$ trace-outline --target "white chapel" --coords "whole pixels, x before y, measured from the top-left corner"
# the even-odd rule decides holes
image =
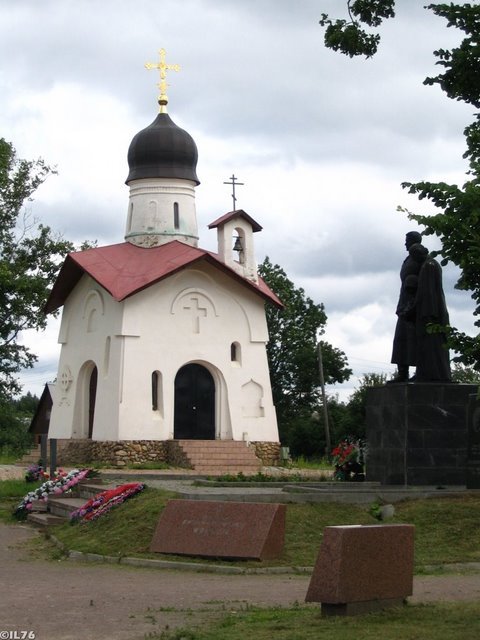
[[[247,212],[238,209],[217,218],[208,226],[218,234],[218,253],[199,248],[195,201],[197,150],[193,137],[174,123],[166,111],[167,98],[163,93],[160,97],[160,113],[150,125],[135,135],[128,150],[129,173],[126,182],[129,192],[124,242],[68,254],[45,306],[48,314],[64,306],[59,335],[61,350],[48,436],[71,445],[94,447],[94,457],[110,456],[113,442],[125,452],[132,446],[138,461],[142,451],[161,451],[161,445],[179,441],[237,441],[253,446],[258,458],[272,458],[272,449],[279,448],[277,421],[272,398],[266,351],[268,336],[264,304],[282,304],[257,273],[254,251],[254,234],[262,228]],[[168,459],[169,447],[162,449]]]

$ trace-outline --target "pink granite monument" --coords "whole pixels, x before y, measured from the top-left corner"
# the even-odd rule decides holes
[[[225,502],[220,501],[170,500],[160,516],[150,547],[151,552],[171,554],[238,559],[252,559],[263,560],[277,557],[282,553],[284,545],[286,506],[281,504]]]
[[[390,606],[402,604],[408,595],[412,595],[413,585],[414,538],[414,525],[393,524],[391,525],[359,525],[326,527],[306,597],[306,602],[321,602],[323,615],[351,615],[373,611]]]

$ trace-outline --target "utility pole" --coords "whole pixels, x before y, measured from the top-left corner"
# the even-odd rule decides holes
[[[329,423],[328,415],[327,402],[324,379],[323,363],[321,345],[320,341],[317,346],[318,350],[319,375],[320,381],[321,393],[323,410],[324,422],[325,426],[326,448],[325,452],[328,457],[331,452],[331,443]]]

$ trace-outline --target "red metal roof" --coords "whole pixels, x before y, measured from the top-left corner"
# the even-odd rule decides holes
[[[257,232],[262,230],[262,226],[257,223],[251,216],[242,209],[229,212],[225,214],[208,225],[210,229],[220,226],[224,224],[231,219],[241,217],[248,221],[251,224],[253,232]]]
[[[50,294],[44,309],[46,313],[53,312],[63,304],[84,273],[90,275],[95,281],[109,292],[115,300],[121,301],[182,269],[202,260],[206,261],[255,292],[276,306],[283,306],[279,299],[260,277],[257,284],[244,278],[222,262],[216,254],[177,241],[173,241],[157,247],[147,248],[138,247],[128,242],[68,254]]]

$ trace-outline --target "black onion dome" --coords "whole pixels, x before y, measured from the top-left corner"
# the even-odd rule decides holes
[[[127,185],[132,180],[147,178],[178,178],[194,181],[198,186],[199,182],[196,172],[198,153],[196,145],[190,134],[176,125],[166,113],[160,113],[150,125],[136,134],[132,140],[128,152],[129,174],[126,181]]]

